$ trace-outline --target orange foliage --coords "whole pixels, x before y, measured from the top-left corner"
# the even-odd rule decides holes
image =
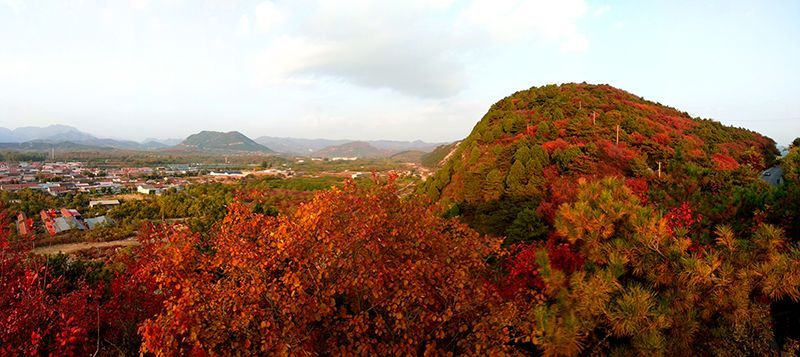
[[[634,132],[629,135],[631,142],[635,144],[639,144],[643,143],[646,139],[646,137],[638,132]]]
[[[143,324],[143,351],[164,354],[251,352],[259,354],[283,354],[406,355],[426,353],[488,353],[486,346],[502,346],[503,338],[491,337],[474,326],[488,313],[488,304],[496,294],[484,278],[488,271],[486,257],[499,252],[499,241],[481,236],[454,220],[445,220],[432,213],[422,201],[399,198],[393,184],[361,189],[350,183],[343,188],[322,192],[290,216],[270,217],[252,213],[244,204],[232,203],[226,217],[207,238],[176,228],[150,232],[142,244],[156,248],[151,270],[167,296],[164,312]]]
[[[687,135],[689,134],[685,135],[685,139],[689,142],[698,147],[702,147],[705,143],[704,140],[703,140],[695,135]]]
[[[705,157],[705,153],[703,150],[699,149],[693,149],[688,152],[688,155],[692,158],[703,158]]]
[[[670,145],[672,141],[668,135],[662,133],[658,133],[653,136],[653,140],[660,144],[665,146]]]

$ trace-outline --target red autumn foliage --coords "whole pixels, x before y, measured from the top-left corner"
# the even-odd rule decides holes
[[[727,155],[720,154],[716,154],[712,157],[716,170],[721,171],[729,171],[738,169],[740,165],[736,160],[731,157]]]
[[[640,144],[646,141],[646,137],[638,132],[634,132],[629,135],[629,137],[631,142],[635,144]]]
[[[696,159],[700,159],[705,157],[706,155],[704,151],[700,149],[693,149],[688,152],[689,157]]]
[[[124,265],[125,269],[118,272],[108,285],[99,282],[92,286],[80,277],[78,281],[68,281],[65,276],[57,276],[54,268],[47,265],[44,257],[32,254],[26,242],[8,242],[6,229],[0,229],[0,356],[13,355],[88,355],[96,352],[127,353],[138,351],[139,345],[138,325],[161,310],[161,297],[154,293],[157,289],[152,278],[139,269],[139,260],[131,257],[113,262],[115,266]],[[97,350],[98,336],[104,349]]]
[[[653,140],[659,144],[662,145],[667,146],[671,145],[672,141],[672,139],[667,135],[663,133],[658,133],[653,136]]]
[[[647,180],[643,178],[625,178],[625,185],[639,198],[641,202],[646,204],[648,201],[648,194],[649,186]]]
[[[664,216],[667,222],[667,226],[674,236],[681,229],[684,233],[694,225],[698,223],[702,220],[702,215],[694,212],[692,208],[688,203],[684,202],[679,206],[672,209]]]
[[[538,292],[545,288],[545,284],[542,280],[537,262],[537,254],[544,250],[551,266],[564,272],[570,274],[582,268],[585,262],[585,257],[573,250],[572,246],[567,243],[555,243],[557,239],[550,239],[545,246],[539,242],[516,247],[510,257],[506,259],[505,264],[507,274],[501,283],[499,291],[502,297],[506,299],[511,299],[522,293],[530,291]]]
[[[544,283],[541,278],[538,271],[539,267],[536,261],[537,252],[541,249],[541,244],[534,243],[525,246],[517,247],[517,252],[507,258],[505,263],[507,272],[505,279],[501,283],[499,292],[504,299],[512,299],[520,293],[529,290],[540,290],[544,288]]]
[[[97,308],[96,292],[85,284],[80,284],[75,288],[67,289],[63,278],[52,276],[45,266],[42,257],[28,257],[28,251],[20,248],[15,248],[7,241],[5,228],[0,233],[0,318],[0,355],[67,355],[86,354],[94,350],[89,342],[97,322],[96,314]]]
[[[561,243],[557,244],[548,244],[548,257],[552,266],[557,269],[569,274],[581,269],[585,263],[585,257],[573,249],[572,245],[565,243]]]
[[[577,194],[578,182],[584,179],[572,180],[561,180],[557,179],[559,176],[557,167],[551,166],[544,169],[544,176],[551,184],[548,186],[549,194],[546,199],[542,201],[536,211],[543,216],[547,221],[552,221],[558,208],[561,204],[570,200]]]
[[[681,133],[692,128],[698,125],[690,119],[684,117],[680,117],[673,115],[659,115],[658,119],[676,130]]]
[[[151,256],[149,252],[145,252],[140,249],[134,255],[118,257],[116,263],[125,265],[124,270],[117,272],[109,284],[108,297],[103,303],[101,310],[102,331],[104,339],[112,341],[116,347],[128,351],[138,351],[141,340],[138,329],[140,324],[159,313],[163,306],[164,295],[160,293],[158,284],[147,268],[153,262],[143,259]],[[146,247],[141,249],[152,249],[152,247]]]
[[[552,153],[557,150],[562,149],[569,147],[569,143],[560,138],[555,140],[546,142],[542,144],[543,149],[545,149],[548,153]]]
[[[637,152],[628,147],[625,143],[621,143],[618,145],[608,140],[600,140],[596,142],[598,146],[602,151],[604,157],[611,163],[617,164],[619,166],[624,166],[628,162],[638,156]]]

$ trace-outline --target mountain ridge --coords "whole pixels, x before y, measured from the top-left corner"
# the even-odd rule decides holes
[[[445,143],[430,143],[419,140],[408,141],[396,140],[361,140],[339,139],[330,139],[318,138],[312,139],[288,137],[282,137],[262,136],[253,140],[280,153],[289,154],[312,155],[317,151],[328,147],[356,142],[365,142],[378,149],[394,151],[392,153],[396,153],[409,150],[418,150],[426,152],[432,151],[436,147]]]
[[[392,151],[377,148],[369,143],[362,141],[356,141],[338,145],[334,145],[323,148],[314,152],[314,156],[327,157],[360,157],[364,158],[387,157],[392,155]]]

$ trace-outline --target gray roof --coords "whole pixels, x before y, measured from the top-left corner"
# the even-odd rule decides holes
[[[54,219],[54,223],[56,230],[57,233],[70,230],[74,228],[66,218],[62,217],[58,217]]]
[[[113,223],[111,219],[106,217],[107,216],[99,216],[97,217],[85,219],[86,224],[88,225],[89,229],[93,229],[99,226],[104,225],[111,224]]]

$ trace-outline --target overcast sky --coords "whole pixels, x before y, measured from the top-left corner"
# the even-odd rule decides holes
[[[800,134],[800,1],[582,1],[449,0],[355,1],[278,0],[274,1],[196,0],[35,1],[0,0],[0,126],[11,128],[30,125],[67,124],[98,136],[131,139],[182,137],[200,130],[240,131],[254,138],[262,135],[306,137],[451,141],[465,137],[491,104],[515,91],[551,83],[575,82],[606,83],[690,113],[761,132],[784,144]]]

